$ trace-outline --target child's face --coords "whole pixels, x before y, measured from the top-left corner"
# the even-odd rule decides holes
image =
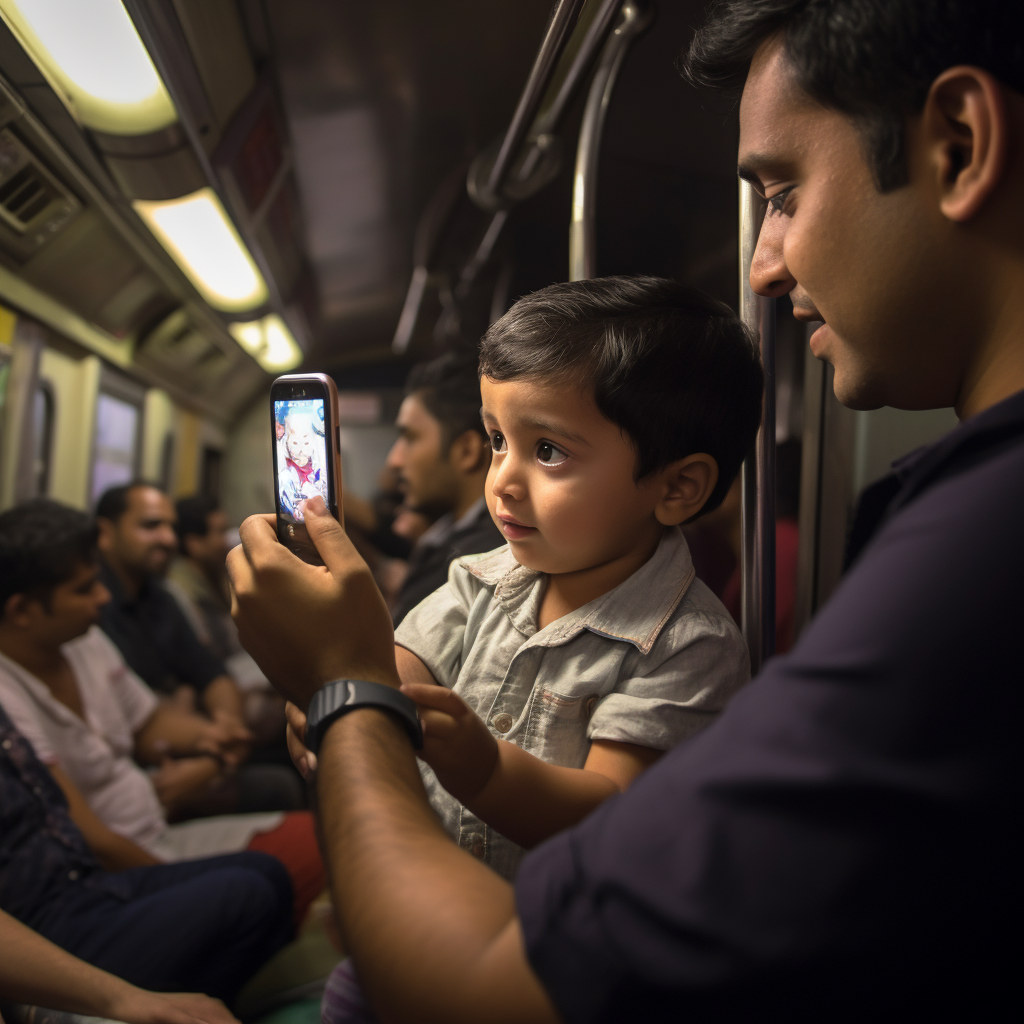
[[[551,574],[576,573],[620,563],[631,572],[651,555],[664,531],[655,514],[662,488],[657,474],[635,482],[636,452],[622,430],[601,415],[591,395],[565,386],[556,387],[525,381],[498,382],[482,378],[483,421],[494,450],[485,491],[489,512],[520,564]]]
[[[308,431],[298,428],[294,428],[289,425],[285,437],[285,446],[288,457],[298,466],[304,466],[312,459],[312,439]]]

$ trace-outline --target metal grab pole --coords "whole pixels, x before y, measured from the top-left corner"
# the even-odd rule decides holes
[[[593,278],[596,274],[596,185],[601,141],[605,119],[618,74],[625,56],[632,42],[651,23],[651,10],[636,0],[629,0],[623,6],[619,22],[605,44],[588,95],[581,123],[575,168],[569,245],[570,259],[569,277],[571,281]]]
[[[490,201],[499,206],[502,186],[516,156],[530,129],[555,69],[576,24],[585,0],[560,0],[553,14],[518,105],[487,178],[484,190]]]
[[[775,438],[775,317],[774,300],[756,295],[750,287],[749,274],[763,216],[763,201],[748,182],[740,181],[739,202],[740,316],[758,339],[765,376],[762,422],[753,451],[744,462],[742,472],[742,581],[741,614],[742,630],[749,649],[752,673],[757,673],[765,660],[775,652],[775,515],[776,493]]]

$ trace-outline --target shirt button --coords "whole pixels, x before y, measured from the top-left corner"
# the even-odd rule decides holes
[[[6,750],[10,750],[12,746],[12,741],[9,739],[5,739],[2,743],[2,748]]]
[[[33,789],[33,793],[37,796],[42,796],[42,788],[36,785]]]
[[[508,732],[511,728],[513,724],[513,719],[511,715],[507,713],[499,713],[492,718],[492,725],[498,732],[503,734]]]
[[[466,837],[467,846],[472,855],[478,859],[482,859],[485,851],[484,837],[480,834],[472,834]]]
[[[76,870],[71,870],[68,875],[69,880],[73,881],[77,880],[79,876],[79,872]]]

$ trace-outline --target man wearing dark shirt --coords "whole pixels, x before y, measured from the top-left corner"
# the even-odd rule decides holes
[[[162,991],[198,990],[231,1001],[243,983],[291,936],[291,882],[280,862],[266,854],[250,852],[181,863],[108,872],[101,869],[69,815],[66,800],[53,778],[0,707],[0,908],[69,952],[132,983]]]
[[[399,436],[388,456],[387,465],[396,472],[405,505],[434,522],[410,553],[408,572],[392,612],[395,626],[414,606],[446,582],[450,563],[462,556],[491,550],[505,543],[486,510],[483,491],[490,458],[490,445],[480,419],[480,398],[475,355],[448,354],[413,368],[406,385],[406,394],[396,420]]]
[[[758,293],[790,297],[799,318],[824,321],[810,347],[835,367],[835,394],[853,408],[954,406],[963,423],[950,436],[906,464],[847,577],[789,655],[773,660],[704,733],[674,750],[578,826],[538,847],[523,862],[513,890],[448,841],[426,809],[408,734],[391,714],[366,705],[335,719],[321,738],[317,796],[339,912],[366,990],[383,1018],[505,1021],[991,1019],[1015,998],[1012,934],[1019,902],[1022,674],[1019,632],[1024,616],[1024,197],[1024,8],[1004,0],[727,0],[692,45],[685,69],[697,83],[741,86],[739,170],[769,201],[750,277]],[[271,522],[250,519],[230,560],[243,640],[275,684],[302,708],[327,680],[349,677],[396,686],[392,643],[367,573],[335,522],[317,504],[306,519],[331,573],[320,577],[276,544]],[[341,618],[348,626],[312,656],[309,641]],[[276,619],[283,589],[290,621]]]

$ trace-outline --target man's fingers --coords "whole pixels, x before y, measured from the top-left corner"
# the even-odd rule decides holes
[[[305,732],[307,717],[293,702],[287,701],[285,707],[285,712],[288,723],[299,740],[304,741]]]
[[[303,506],[304,519],[311,539],[329,571],[333,574],[348,570],[361,559],[351,541],[345,533],[340,523],[331,516],[323,499],[318,495],[306,501]]]

